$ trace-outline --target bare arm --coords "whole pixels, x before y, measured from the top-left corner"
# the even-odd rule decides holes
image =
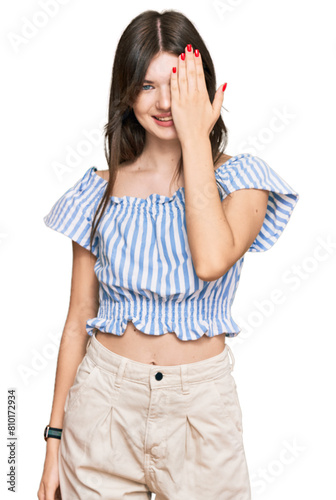
[[[268,190],[252,189],[241,189],[234,192],[227,196],[222,202],[223,218],[232,238],[230,247],[226,247],[225,252],[218,256],[218,260],[214,262],[212,267],[208,263],[200,273],[204,272],[205,280],[209,281],[217,279],[225,274],[246,252],[257,236],[262,226],[266,212],[269,192]]]
[[[211,151],[211,144],[208,138],[198,139],[197,143],[192,139],[182,143],[184,176],[185,180],[185,207],[187,232],[189,245],[196,273],[202,279],[206,281],[216,280],[225,274],[232,266],[248,249],[260,231],[266,213],[269,191],[258,189],[243,189],[233,192],[221,202],[217,188]]]
[[[85,354],[88,340],[88,335],[86,331],[86,322],[88,318],[95,317],[99,306],[98,291],[98,282],[94,270],[94,266],[97,258],[77,243],[72,241],[73,253],[73,263],[71,289],[69,308],[60,344],[57,365],[53,401],[50,419],[50,426],[55,427],[62,428],[63,422],[65,401],[69,390],[73,383],[77,369]],[[51,438],[47,440],[47,454],[57,454],[60,441],[57,439]]]

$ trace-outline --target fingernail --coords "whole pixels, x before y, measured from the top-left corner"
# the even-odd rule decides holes
[[[181,59],[184,60],[185,60],[185,53],[181,53]]]
[[[173,73],[176,73],[176,67],[173,67],[172,71],[173,69]]]
[[[190,44],[188,44],[187,47],[188,52],[191,52],[192,48],[192,45]]]
[[[227,86],[227,84],[226,82],[223,86],[223,90],[222,88],[223,92],[224,92]]]
[[[197,49],[196,48],[194,52],[195,56],[195,57],[199,57],[199,50]]]

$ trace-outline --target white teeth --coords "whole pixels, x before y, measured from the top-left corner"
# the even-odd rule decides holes
[[[170,121],[172,120],[172,116],[163,118],[154,117],[160,121]]]

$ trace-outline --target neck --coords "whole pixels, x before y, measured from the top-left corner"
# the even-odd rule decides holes
[[[152,171],[164,176],[174,172],[181,156],[182,151],[180,142],[178,139],[166,140],[161,140],[148,134],[147,133],[145,146],[141,156],[141,166],[148,171]]]

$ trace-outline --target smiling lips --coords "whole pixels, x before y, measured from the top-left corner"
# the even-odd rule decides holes
[[[169,117],[160,118],[156,116],[155,118],[161,121],[172,121],[172,117],[171,116]]]
[[[172,119],[159,119],[155,117],[153,117],[154,122],[159,126],[162,127],[173,127],[174,123]]]
[[[172,126],[173,124],[172,114],[166,113],[165,114],[161,114],[154,116],[153,115],[153,119],[157,122],[156,123],[162,126]]]
[[[172,119],[172,115],[169,113],[161,113],[163,114],[156,115],[153,117],[161,121],[171,121]]]

